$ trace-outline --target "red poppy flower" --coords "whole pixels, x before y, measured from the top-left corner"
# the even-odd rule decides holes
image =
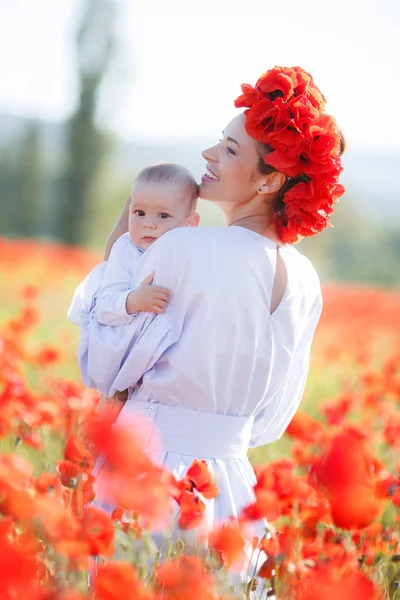
[[[312,417],[302,410],[298,410],[294,417],[287,428],[285,433],[291,437],[309,443],[318,443],[326,437],[326,433],[323,424]]]
[[[291,68],[279,67],[275,67],[264,74],[259,78],[255,86],[257,90],[259,90],[272,99],[279,97],[285,102],[293,95],[294,90],[294,86],[297,82],[297,77],[295,71]]]
[[[154,595],[151,590],[146,587],[143,582],[139,579],[133,566],[126,562],[111,562],[100,566],[94,581],[94,587],[95,595],[97,600],[132,600],[154,600]]]
[[[88,553],[92,556],[102,556],[106,557],[111,556],[114,552],[114,541],[115,529],[109,515],[105,512],[95,507],[88,507],[84,512],[82,518],[80,519],[81,527],[80,539],[86,541],[88,545]]]
[[[242,91],[242,95],[237,98],[234,103],[236,108],[245,107],[250,107],[256,102],[262,98],[259,92],[249,84],[242,84],[241,87]]]
[[[98,486],[98,496],[106,501],[130,511],[136,511],[140,514],[145,526],[165,526],[172,512],[172,504],[170,498],[169,487],[165,485],[164,468],[154,464],[144,452],[130,429],[120,426],[115,426],[110,432],[108,437],[103,446],[103,452],[107,482],[107,486]]]
[[[368,600],[380,600],[382,596],[377,588],[371,580],[359,570],[344,567],[338,568],[331,564],[318,566],[310,570],[306,576],[301,579],[294,589],[293,600],[338,600],[353,600],[357,599]]]
[[[244,550],[246,542],[241,525],[235,522],[227,522],[229,523],[224,523],[217,529],[212,532],[209,537],[209,545],[220,554],[226,567],[231,567],[233,563],[238,563],[242,564],[244,560]]]
[[[178,521],[179,527],[183,530],[189,530],[198,527],[203,521],[206,505],[197,494],[193,492],[185,491],[180,497],[178,503],[180,508]]]
[[[281,513],[278,496],[275,491],[264,489],[257,492],[256,498],[255,502],[244,507],[241,514],[241,518],[245,520],[259,520],[265,518],[270,521],[273,521],[279,517]]]
[[[336,489],[334,495],[330,500],[332,519],[336,526],[347,529],[361,529],[367,527],[378,518],[383,508],[382,501],[377,495],[373,485],[365,485],[361,483],[355,483]]]
[[[134,511],[126,512],[122,508],[118,507],[112,512],[111,519],[118,522],[122,526],[122,530],[128,535],[132,534],[136,539],[140,539],[142,535],[142,528],[139,523],[139,515]]]
[[[70,435],[67,440],[64,452],[65,459],[75,464],[84,469],[91,470],[93,467],[93,461],[92,456],[89,450],[81,439],[74,435]]]
[[[8,600],[20,598],[29,598],[29,600],[39,600],[42,596],[42,591],[39,587],[39,582],[37,577],[39,565],[37,561],[35,551],[29,552],[27,548],[20,545],[18,541],[11,541],[5,537],[0,537],[0,564],[1,598]]]
[[[269,99],[263,98],[246,111],[246,120],[245,127],[248,134],[261,143],[268,144],[268,137],[275,129],[284,127],[288,117],[288,111],[282,100],[278,98],[276,102],[272,103]]]
[[[189,480],[190,484],[190,488],[195,487],[198,492],[201,493],[204,498],[209,499],[215,498],[219,492],[218,486],[212,481],[212,475],[205,460],[194,459],[185,476],[185,480]]]
[[[310,475],[315,480],[330,494],[335,494],[336,490],[340,490],[344,487],[360,484],[367,485],[371,482],[376,473],[376,461],[369,447],[368,442],[364,435],[354,428],[347,428],[333,437],[327,450],[313,466]]]
[[[156,569],[156,591],[161,592],[163,600],[215,600],[214,588],[215,584],[213,577],[206,571],[204,565],[199,558],[182,555],[178,558],[161,565]]]

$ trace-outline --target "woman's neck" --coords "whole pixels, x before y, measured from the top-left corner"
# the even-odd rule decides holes
[[[248,214],[227,220],[227,226],[239,226],[250,230],[270,239],[279,245],[283,244],[277,232],[274,219],[272,215],[260,214]]]

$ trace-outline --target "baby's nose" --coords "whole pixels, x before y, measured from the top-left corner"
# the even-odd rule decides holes
[[[155,229],[156,227],[156,223],[152,221],[149,220],[144,223],[144,227],[151,229]]]

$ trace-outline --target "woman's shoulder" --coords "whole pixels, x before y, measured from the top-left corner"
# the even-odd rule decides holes
[[[183,249],[187,251],[191,248],[195,249],[201,247],[204,249],[208,248],[213,242],[217,243],[224,239],[226,236],[227,227],[216,227],[202,226],[200,227],[180,227],[169,231],[159,238],[154,246],[158,247],[160,252],[167,249],[174,249],[179,252]]]
[[[292,245],[285,246],[294,263],[306,274],[310,277],[320,281],[316,270],[311,260],[296,247]]]

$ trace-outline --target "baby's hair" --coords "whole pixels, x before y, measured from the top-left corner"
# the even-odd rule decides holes
[[[175,163],[169,162],[160,162],[148,166],[141,170],[135,180],[144,182],[153,183],[169,184],[186,186],[188,190],[188,196],[191,202],[191,210],[195,211],[199,192],[199,187],[196,181],[190,171],[184,167]]]

